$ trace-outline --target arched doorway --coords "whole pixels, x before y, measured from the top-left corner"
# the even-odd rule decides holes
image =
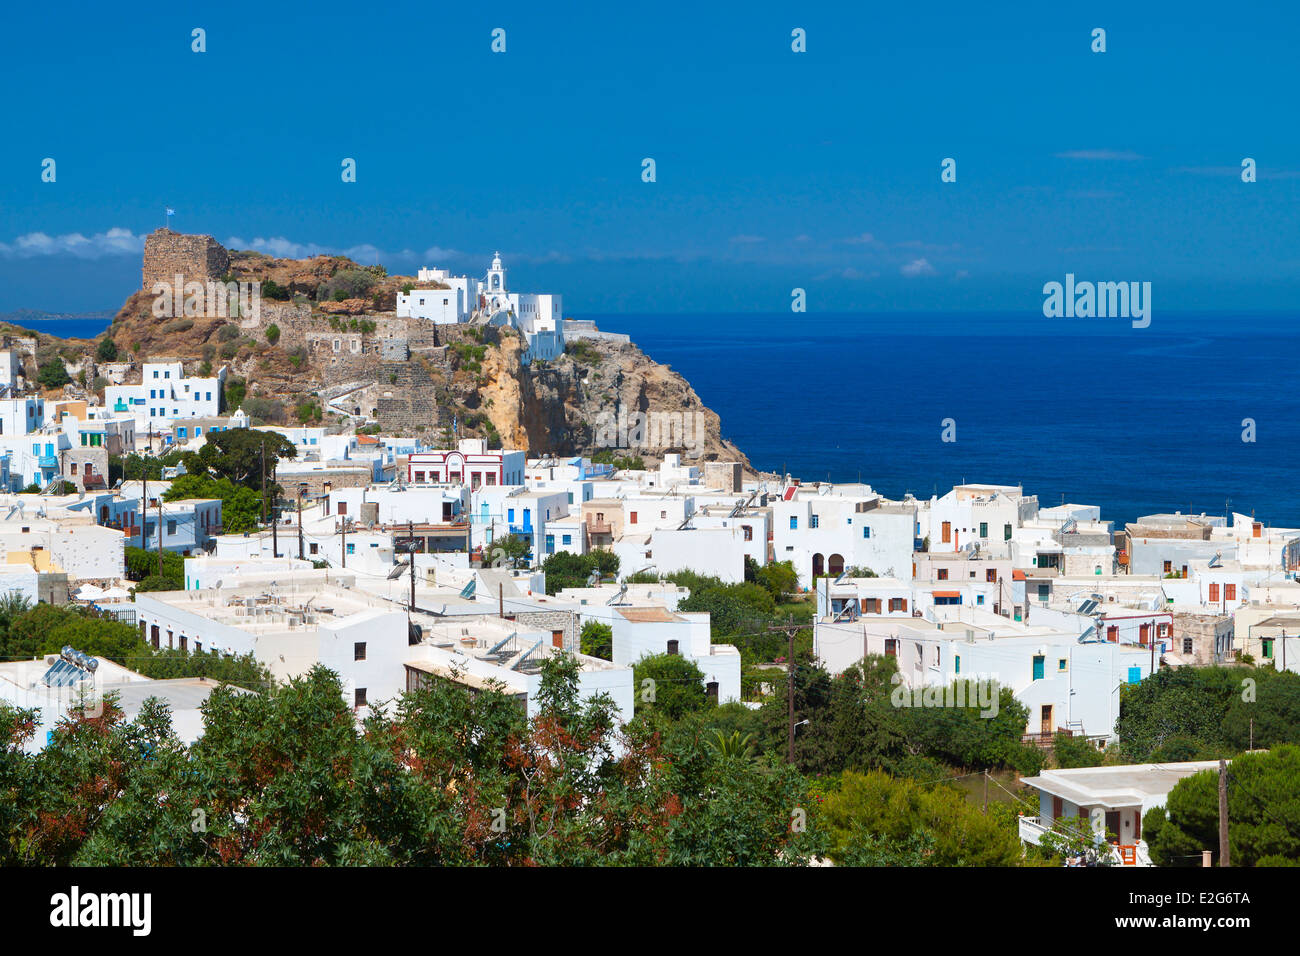
[[[841,554],[833,554],[829,557],[828,564],[828,573],[837,576],[844,572],[844,560]]]
[[[812,557],[812,576],[814,579],[824,574],[824,559],[822,553],[815,553]]]

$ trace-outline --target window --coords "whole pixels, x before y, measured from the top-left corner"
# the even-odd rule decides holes
[[[743,538],[744,541],[752,541],[753,537],[753,531],[752,526],[744,525],[742,526]]]
[[[871,536],[871,528],[868,526],[864,526],[862,530],[863,533],[862,536],[865,539],[869,539]]]
[[[797,516],[792,515],[789,519],[789,526],[790,530],[797,530],[798,526],[798,520]]]
[[[1172,561],[1167,560],[1163,562],[1163,573],[1167,574],[1172,572]]]
[[[667,515],[666,510],[661,510],[660,514],[660,518],[662,519],[666,519]]]
[[[630,512],[629,519],[630,524],[637,524],[637,512],[633,511],[634,512]]]
[[[889,608],[890,612],[906,612],[907,608],[907,600],[902,598],[891,598],[889,601]]]
[[[941,540],[944,543],[951,543],[951,523],[946,521],[942,523],[941,530],[942,535]]]
[[[354,661],[364,661],[367,659],[366,654],[366,642],[356,642],[354,645]]]
[[[567,546],[572,544],[572,536],[569,534],[562,534],[561,541],[563,545]]]
[[[343,516],[348,514],[347,506],[347,502],[343,501],[339,501],[337,505],[337,511],[338,515]]]
[[[954,671],[956,674],[960,674],[961,663],[961,659],[959,655],[954,655]]]
[[[1004,525],[1004,540],[1011,540],[1012,536],[1012,525],[1008,523]]]
[[[355,543],[348,543],[346,547],[346,554],[355,554]]]
[[[318,553],[318,544],[314,542],[309,545],[310,553],[314,555]]]
[[[1058,659],[1058,672],[1066,672],[1068,664],[1067,659],[1063,658]]]
[[[367,705],[367,693],[366,688],[356,688],[354,692],[354,707],[362,707]]]
[[[1274,638],[1263,638],[1261,641],[1262,649],[1262,656],[1266,659],[1273,659],[1274,653]]]
[[[515,520],[515,509],[509,508],[507,515],[507,519],[509,523],[513,523]]]
[[[1127,682],[1131,684],[1136,683],[1140,683],[1141,679],[1140,667],[1129,667],[1127,673]]]
[[[1193,639],[1185,637],[1183,640],[1183,653],[1189,655],[1193,653]]]
[[[819,527],[819,515],[815,514],[810,515],[810,521],[809,525],[810,529],[815,529]]]
[[[982,538],[988,538],[988,526],[987,522],[981,522],[979,525],[979,536]]]
[[[1230,602],[1236,600],[1236,585],[1232,583],[1225,584],[1225,600]]]
[[[175,520],[167,520],[167,535],[175,535],[177,526]]]
[[[986,569],[986,582],[993,583],[997,583],[997,574],[996,569],[989,568],[991,569]]]
[[[937,580],[948,580],[948,568],[939,568],[937,571]]]
[[[985,595],[981,593],[982,594],[977,594],[977,605],[984,605],[985,601]]]
[[[1209,602],[1217,602],[1219,599],[1219,594],[1220,588],[1218,583],[1209,583]]]

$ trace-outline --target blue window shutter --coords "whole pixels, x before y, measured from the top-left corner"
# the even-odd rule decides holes
[[[1127,683],[1140,683],[1141,677],[1140,667],[1128,667],[1128,676]]]

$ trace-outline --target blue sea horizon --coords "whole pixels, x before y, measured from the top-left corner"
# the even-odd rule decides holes
[[[1150,327],[1136,330],[1124,319],[1048,319],[1032,312],[707,315],[580,315],[607,331],[627,333],[650,357],[680,372],[721,419],[723,436],[735,443],[759,470],[789,473],[804,480],[864,481],[886,495],[928,497],[966,481],[1021,485],[1045,507],[1067,502],[1096,505],[1119,527],[1143,514],[1171,512],[1223,514],[1226,507],[1277,525],[1300,527],[1300,508],[1287,485],[1300,463],[1300,428],[1294,399],[1277,367],[1298,345],[1294,313],[1162,313],[1156,310]],[[956,442],[941,442],[942,421],[956,422]],[[1243,442],[1243,419],[1254,419],[1256,442]]]

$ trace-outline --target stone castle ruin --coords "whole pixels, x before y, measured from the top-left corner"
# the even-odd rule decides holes
[[[166,228],[159,228],[146,237],[142,271],[142,287],[145,292],[151,292],[156,282],[175,284],[177,274],[181,275],[184,282],[217,280],[229,273],[230,262],[227,250],[210,235],[195,235],[181,234]]]

